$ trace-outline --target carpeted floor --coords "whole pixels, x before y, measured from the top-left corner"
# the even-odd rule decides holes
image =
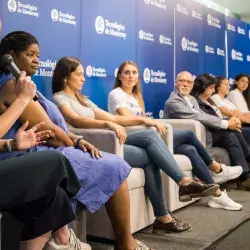
[[[163,236],[160,236],[152,234],[152,228],[145,229],[135,234],[135,237],[145,242],[149,246],[155,249],[160,250],[166,249],[173,250],[186,250],[215,249],[226,250],[230,249],[245,250],[250,249],[250,223],[246,222],[250,219],[250,192],[236,190],[234,189],[228,189],[227,191],[229,196],[243,205],[243,209],[240,211],[229,211],[218,209],[213,209],[208,207],[207,204],[210,198],[204,198],[189,206],[173,213],[175,217],[191,224],[192,226],[192,230],[186,233],[174,234],[167,234]],[[112,250],[114,246],[91,242],[93,250]]]

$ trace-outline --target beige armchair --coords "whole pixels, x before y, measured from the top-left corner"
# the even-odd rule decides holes
[[[130,215],[131,229],[132,233],[139,231],[139,230],[148,226],[153,223],[154,219],[153,209],[150,202],[145,194],[144,188],[145,182],[144,172],[143,169],[133,168],[128,178],[128,183],[130,199]],[[85,223],[85,217],[87,222],[86,229],[87,235],[111,239],[114,239],[114,233],[109,219],[105,207],[101,208],[100,210],[93,214],[87,212],[87,215],[85,216],[85,211],[82,206],[77,212],[77,219],[73,227],[77,235],[80,239],[84,241],[85,237],[85,229],[84,231]],[[78,135],[82,135],[91,143],[92,143],[101,150],[107,152],[116,154],[123,157],[123,145],[120,145],[115,133],[113,131],[105,129],[69,129],[74,133]],[[138,128],[130,128],[132,129],[136,129]]]

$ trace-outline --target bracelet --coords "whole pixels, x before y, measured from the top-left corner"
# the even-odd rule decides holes
[[[16,139],[10,139],[6,141],[6,147],[8,152],[12,152],[17,150],[17,143]]]
[[[77,148],[80,141],[80,140],[85,139],[83,140],[88,141],[83,137],[79,137],[75,142],[75,146],[74,144],[75,148]]]
[[[12,150],[10,142],[12,140],[7,140],[5,144],[6,146],[6,148],[8,152],[12,152]]]

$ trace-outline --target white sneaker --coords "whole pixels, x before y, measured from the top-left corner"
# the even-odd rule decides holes
[[[219,183],[226,182],[226,181],[235,179],[241,175],[243,171],[242,167],[240,166],[227,166],[223,164],[220,164],[221,166],[222,171],[220,173],[216,173],[213,171],[211,171],[211,174],[215,182],[215,183]]]
[[[70,242],[69,244],[65,246],[66,245],[60,245],[56,244],[53,238],[52,236],[49,241],[46,244],[43,250],[91,250],[91,246],[85,243],[82,243],[75,235],[72,229],[70,229]]]
[[[136,250],[154,250],[148,247],[142,242],[138,240],[135,241],[137,241],[137,245]]]
[[[219,208],[227,210],[233,210],[235,211],[240,210],[242,209],[242,205],[233,201],[227,194],[225,189],[224,191],[221,192],[221,196],[219,197],[214,197],[214,196],[211,198],[213,199],[208,202],[208,206],[212,208]]]

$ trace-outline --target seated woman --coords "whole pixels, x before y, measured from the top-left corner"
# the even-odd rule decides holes
[[[250,183],[249,168],[246,159],[249,160],[250,156],[250,148],[243,136],[239,131],[229,130],[221,130],[217,129],[209,128],[209,130],[212,135],[213,145],[224,148],[228,151],[231,161],[235,164],[239,164],[243,169],[243,174],[239,177],[238,188],[250,191],[249,187]],[[195,79],[193,88],[191,94],[197,99],[200,109],[208,114],[224,118],[220,111],[213,103],[209,102],[210,98],[215,91],[216,78],[208,74],[201,74]],[[235,117],[230,118],[237,120],[239,119]]]
[[[230,86],[227,78],[225,77],[216,77],[215,88],[215,93],[217,94],[212,95],[210,99],[212,100],[214,104],[218,107],[222,114],[224,118],[229,118],[233,116],[239,117],[238,118],[242,121],[240,122],[245,123],[249,124],[250,122],[250,113],[248,112],[242,112],[231,102],[229,98],[227,100],[226,97],[233,91],[229,92]],[[242,102],[241,98],[239,98],[239,102]],[[231,94],[231,98],[233,94]]]
[[[16,122],[4,137],[9,138],[14,138],[22,123],[29,120],[29,127],[41,122],[46,122],[42,127],[43,130],[51,129],[50,137],[45,145],[38,145],[28,150],[11,152],[0,154],[2,160],[22,155],[26,152],[35,152],[47,150],[59,152],[65,156],[71,164],[81,184],[81,188],[77,195],[71,200],[74,204],[78,201],[85,205],[90,212],[96,212],[101,206],[105,204],[115,232],[116,240],[115,250],[124,249],[128,249],[145,250],[150,249],[141,242],[134,240],[131,234],[130,226],[129,201],[128,187],[126,179],[131,170],[130,166],[118,156],[106,153],[101,153],[92,145],[82,138],[80,138],[68,132],[65,122],[59,111],[55,105],[38,92],[39,97],[38,101],[31,100]],[[24,71],[30,76],[34,75],[37,71],[39,63],[39,44],[35,37],[28,33],[20,31],[10,33],[2,39],[0,46],[0,58],[4,54],[10,54],[19,68]],[[7,109],[16,99],[15,86],[16,82],[12,75],[8,75],[8,71],[3,69],[0,65],[0,108],[3,110]],[[48,250],[59,249],[65,249],[69,247],[67,242],[64,241],[64,232],[58,230],[53,236],[46,246]],[[70,246],[73,249],[83,248],[78,239],[74,239],[74,244]]]
[[[246,74],[240,74],[235,77],[235,79],[234,84],[232,88],[234,89],[230,91],[227,98],[230,102],[232,102],[239,111],[243,113],[249,113],[249,107],[247,102],[248,98],[249,80],[249,76]]]
[[[223,77],[218,77],[216,78],[215,87],[215,94],[211,96],[210,100],[218,107],[224,118],[230,118],[234,116],[239,118],[242,123],[243,127],[241,128],[242,132],[243,135],[248,144],[250,145],[250,126],[249,128],[250,122],[250,113],[248,112],[242,112],[236,108],[236,107],[230,100],[226,99],[226,97],[229,93],[230,86],[227,78]]]
[[[166,146],[155,131],[148,129],[132,132],[127,135],[123,126],[142,124],[150,126],[155,125],[161,132],[166,133],[165,129],[161,123],[155,122],[149,119],[140,117],[123,117],[112,115],[102,110],[84,96],[79,94],[85,81],[83,69],[81,63],[78,59],[70,57],[66,57],[59,60],[55,69],[52,82],[52,86],[54,95],[53,98],[69,125],[79,128],[108,128],[115,131],[121,143],[125,143],[124,150],[124,159],[133,167],[137,167],[144,168],[145,176],[145,188],[153,207],[156,218],[153,227],[153,232],[180,232],[189,230],[192,227],[187,223],[183,223],[170,215],[167,210],[163,192],[160,168],[180,186],[179,193],[179,197],[180,201],[190,200],[194,197],[206,196],[214,192],[218,189],[218,185],[206,185],[192,180],[183,173],[177,164]]]
[[[120,65],[115,82],[114,89],[110,92],[108,105],[110,113],[126,116],[144,116],[145,108],[140,85],[138,66],[134,62],[128,61]],[[226,181],[230,172],[234,168],[229,168],[222,164],[218,163],[210,157],[206,150],[191,130],[177,129],[173,129],[174,153],[185,155],[190,159],[193,167],[194,174],[203,181],[210,184],[214,183],[214,180],[218,182]],[[212,199],[208,204],[210,207],[236,210],[241,209],[239,205],[231,200],[225,193],[218,189],[214,194]],[[238,175],[240,175],[239,171]]]
[[[69,231],[66,225],[75,219],[74,213],[71,207],[69,197],[75,196],[80,188],[80,184],[68,160],[61,154],[51,151],[45,151],[34,153],[27,153],[17,158],[0,161],[0,208],[1,212],[10,212],[16,219],[24,224],[21,234],[20,250],[42,250],[49,237],[52,230],[56,230],[64,232],[63,240],[70,245],[72,244],[74,235],[73,230]],[[0,139],[8,131],[34,96],[36,92],[36,85],[22,72],[15,87],[16,99],[4,113],[0,117]],[[25,130],[28,124],[26,122],[17,132],[14,140],[0,140],[0,152],[26,150],[34,146],[40,145],[44,144],[49,135],[49,131],[37,132],[42,123],[36,125],[29,130]],[[5,226],[2,226],[2,249],[19,249],[15,242],[10,244],[5,237]],[[88,250],[92,249],[89,245],[81,243],[82,249]]]

